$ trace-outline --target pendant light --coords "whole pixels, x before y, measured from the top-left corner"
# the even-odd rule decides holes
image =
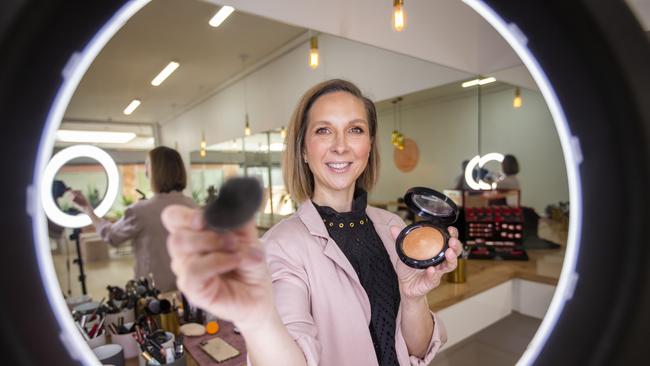
[[[247,106],[247,78],[248,77],[244,76],[244,100],[245,118],[245,122],[244,135],[246,136],[250,136],[251,134],[250,122],[249,117]],[[242,61],[242,73],[245,69],[245,63],[249,55],[245,54],[241,54],[240,57]]]
[[[312,69],[316,69],[319,65],[319,57],[318,44],[318,40],[316,36],[312,36],[310,39],[310,47],[309,64]]]
[[[284,126],[282,126],[280,131],[280,135],[282,139],[285,139],[286,137],[286,130]]]
[[[404,150],[404,135],[398,130],[401,129],[401,104],[398,104],[402,101],[402,97],[398,97],[392,101],[393,107],[394,129],[391,135],[391,142],[394,147],[399,150]]]
[[[406,14],[404,10],[404,0],[393,0],[392,28],[396,31],[400,32],[405,28],[406,22]]]
[[[515,108],[519,108],[523,105],[520,89],[519,87],[516,87],[515,92],[515,96],[513,100],[513,107]]]
[[[245,118],[245,127],[244,132],[245,136],[249,136],[251,135],[251,131],[250,126],[248,113],[246,113]]]
[[[204,131],[202,131],[202,136],[200,144],[200,157],[205,158],[207,154],[207,150],[206,152],[207,147]]]

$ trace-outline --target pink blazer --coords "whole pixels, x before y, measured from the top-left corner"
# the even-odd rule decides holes
[[[266,250],[268,263],[271,272],[275,302],[280,315],[289,332],[305,355],[308,365],[337,366],[361,366],[378,364],[368,328],[371,314],[369,300],[352,266],[338,246],[329,236],[323,221],[311,201],[304,201],[297,213],[277,224],[262,237]],[[395,343],[399,365],[428,365],[438,350],[446,341],[446,331],[440,319],[432,313],[435,323],[434,331],[424,360],[409,355],[401,330],[401,307],[397,317]],[[390,230],[391,226],[406,226],[396,214],[369,206],[366,212],[383,242],[394,266],[398,260]]]

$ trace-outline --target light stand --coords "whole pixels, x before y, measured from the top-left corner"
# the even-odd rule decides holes
[[[78,279],[81,285],[82,295],[87,295],[86,282],[86,278],[84,270],[83,261],[81,254],[80,243],[80,238],[81,228],[74,228],[72,233],[69,237],[70,239],[75,241],[76,248],[77,258],[73,260],[73,263],[77,264],[79,268],[79,274]]]

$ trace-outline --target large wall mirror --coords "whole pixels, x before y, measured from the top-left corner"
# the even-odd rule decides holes
[[[142,238],[142,225],[161,225],[150,220],[133,222],[144,206],[164,206],[168,200],[198,209],[216,200],[227,179],[240,176],[257,178],[265,194],[255,220],[260,235],[297,212],[300,202],[294,201],[285,188],[282,161],[288,121],[302,93],[318,82],[339,77],[354,82],[375,104],[378,120],[377,141],[381,158],[377,184],[368,194],[368,204],[396,213],[408,224],[419,221],[402,199],[410,187],[429,187],[444,193],[460,208],[456,226],[464,245],[460,265],[426,296],[429,308],[447,325],[447,341],[429,365],[514,364],[522,358],[530,363],[559,315],[563,299],[553,299],[568,259],[575,262],[571,240],[578,240],[578,229],[571,225],[578,182],[573,172],[578,164],[567,153],[568,128],[558,107],[548,104],[549,88],[537,84],[527,65],[488,22],[467,5],[450,1],[423,7],[436,12],[438,22],[404,42],[409,30],[399,34],[389,28],[374,35],[361,29],[319,24],[318,17],[303,20],[276,10],[233,0],[229,14],[217,13],[230,7],[208,1],[162,0],[130,5],[137,10],[104,46],[78,83],[60,120],[52,154],[73,145],[88,144],[103,148],[118,165],[120,190],[109,213],[81,231],[50,225],[50,253],[59,286],[54,295],[64,297],[67,307],[62,318],[80,355],[123,365],[145,364],[158,351],[142,352],[133,325],[151,318],[161,330],[160,343],[176,342],[183,322],[197,322],[211,334],[217,321],[218,333],[185,338],[183,352],[172,355],[181,363],[207,365],[215,357],[205,344],[218,336],[238,362],[246,362],[246,344],[231,324],[193,306],[176,291],[174,280],[156,273],[169,259],[163,236]],[[55,178],[65,186],[58,202],[62,211],[82,210],[77,190],[95,207],[105,193],[107,183],[101,166],[84,158],[68,161]],[[178,156],[184,170],[183,182],[161,192],[159,182],[154,182],[156,160],[150,152],[166,147],[165,165]],[[113,239],[106,232],[108,225],[123,226]],[[431,24],[412,13],[414,25]],[[111,354],[110,344],[119,344],[118,356]],[[555,302],[555,315],[543,320]],[[371,31],[379,22],[372,13]]]

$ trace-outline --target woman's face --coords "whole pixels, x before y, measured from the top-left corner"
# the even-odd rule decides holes
[[[353,189],[356,181],[366,168],[372,144],[366,112],[363,102],[356,97],[346,92],[333,92],[320,97],[313,103],[308,115],[308,123],[303,154],[315,179],[315,190],[325,190],[333,192]]]

